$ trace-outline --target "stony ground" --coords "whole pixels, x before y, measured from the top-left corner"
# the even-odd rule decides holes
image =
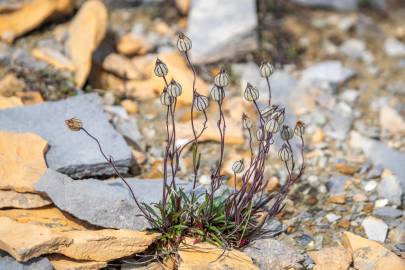
[[[241,113],[252,113],[250,105],[241,98],[247,81],[261,89],[261,107],[267,94],[266,84],[258,74],[258,65],[264,56],[275,65],[276,71],[270,78],[275,103],[286,106],[288,123],[301,119],[306,123],[305,174],[291,192],[283,212],[265,226],[275,238],[257,240],[241,253],[233,250],[217,265],[218,269],[387,269],[405,269],[405,221],[404,216],[405,158],[405,4],[400,1],[314,1],[310,0],[276,1],[230,0],[220,4],[213,0],[141,1],[81,1],[57,0],[7,1],[0,2],[0,78],[0,247],[0,269],[116,269],[135,269],[134,258],[120,259],[146,250],[156,237],[136,231],[147,228],[145,220],[135,217],[138,211],[124,185],[113,177],[113,172],[88,137],[67,130],[63,120],[72,117],[80,118],[87,129],[97,136],[108,154],[113,156],[120,172],[126,174],[141,200],[148,203],[159,201],[165,138],[164,111],[158,98],[164,83],[152,74],[157,56],[168,65],[170,76],[182,83],[184,94],[179,102],[178,119],[179,143],[192,136],[189,126],[189,108],[191,101],[192,73],[175,46],[177,33],[182,30],[193,40],[192,61],[197,67],[197,89],[207,95],[221,66],[226,68],[232,80],[231,86],[226,89],[227,145],[224,173],[232,176],[231,166],[234,161],[249,155],[246,137],[241,127]],[[219,134],[210,127],[203,138],[201,184],[206,184],[217,153]],[[182,251],[180,269],[208,269],[209,256],[216,257],[215,251],[203,260],[204,243],[191,251]],[[284,183],[286,174],[277,158],[277,145],[265,173],[270,180],[269,193]],[[183,157],[180,176],[186,189],[191,169],[190,152]],[[45,236],[24,241],[15,240],[42,230]],[[212,105],[207,113],[214,126],[217,113]],[[88,248],[92,240],[101,242],[99,246]],[[161,269],[158,264],[144,269]],[[108,245],[110,253],[102,249]]]

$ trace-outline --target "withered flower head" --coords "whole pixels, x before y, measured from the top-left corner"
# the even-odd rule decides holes
[[[252,126],[252,122],[250,118],[244,113],[242,115],[242,122],[243,128],[248,129],[250,129]]]
[[[180,32],[178,36],[177,45],[178,50],[182,52],[186,52],[190,50],[192,46],[192,42],[191,41],[184,33]]]
[[[289,160],[291,156],[290,151],[290,150],[287,145],[287,144],[284,143],[278,153],[279,156],[282,161],[284,161],[284,162]]]
[[[283,126],[280,133],[281,133],[281,138],[286,141],[291,140],[293,138],[294,132],[288,125],[283,125]]]
[[[221,68],[220,72],[215,76],[214,81],[215,85],[217,85],[219,87],[224,87],[228,85],[229,83],[229,77],[224,68]]]
[[[194,104],[195,108],[199,111],[205,111],[208,107],[208,98],[205,96],[198,94],[197,94],[195,98],[195,100]]]
[[[160,100],[163,106],[169,106],[173,103],[174,99],[173,97],[169,95],[169,94],[166,90],[166,89],[161,93]]]
[[[168,69],[165,63],[163,63],[158,57],[156,60],[154,71],[155,75],[159,77],[163,77],[167,75],[168,73]]]
[[[295,132],[296,136],[301,137],[304,135],[305,131],[305,126],[304,122],[303,122],[299,120],[299,122],[298,120],[294,129],[294,134]]]
[[[244,92],[244,98],[248,101],[256,101],[259,97],[259,93],[258,89],[254,87],[254,86],[249,83],[248,82]]]
[[[267,78],[271,76],[272,75],[274,71],[274,67],[266,60],[264,60],[261,64],[260,69],[260,73],[263,78]]]
[[[217,85],[214,85],[211,91],[211,95],[212,99],[218,102],[222,102],[225,96],[225,93],[222,87],[218,87]]]
[[[273,118],[274,119],[269,119],[265,124],[265,125],[264,129],[265,127],[266,132],[273,133],[277,132],[279,129],[279,125],[277,121]]]
[[[182,93],[182,88],[180,84],[173,79],[172,79],[167,88],[167,91],[170,96],[175,98],[176,97],[180,96]]]
[[[83,124],[82,121],[76,118],[73,118],[65,120],[65,123],[70,130],[75,131],[79,131],[83,128]]]
[[[235,162],[234,162],[232,166],[232,169],[235,174],[241,173],[244,169],[244,162],[243,160],[239,160]]]

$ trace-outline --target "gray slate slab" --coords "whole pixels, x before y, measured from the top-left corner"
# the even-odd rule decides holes
[[[343,65],[340,61],[332,60],[320,62],[309,67],[302,72],[301,83],[310,85],[314,83],[326,82],[332,84],[330,85],[338,86],[342,84],[354,76],[356,73],[355,71],[349,68],[343,66]]]
[[[294,2],[301,5],[311,7],[316,7],[332,9],[339,10],[347,11],[350,10],[357,10],[358,6],[358,0],[293,0],[293,3]]]
[[[9,256],[7,253],[0,251],[0,270],[52,270],[54,269],[47,258],[41,257],[33,259],[27,262],[20,262],[16,261],[13,257]]]
[[[257,35],[256,30],[257,24],[256,5],[254,0],[223,0],[219,2],[216,0],[192,0],[191,9],[189,14],[187,35],[191,38],[193,44],[191,55],[193,62],[197,64],[213,62],[227,58],[231,58],[237,55],[251,50],[257,47]]]
[[[103,181],[95,179],[74,180],[67,176],[50,169],[49,168],[35,186],[37,190],[47,194],[57,207],[67,212],[80,219],[101,227],[123,229],[143,230],[150,226],[145,218],[141,216],[141,211],[136,205],[129,191],[125,185],[121,180],[107,180]],[[162,180],[144,180],[129,178],[128,182],[133,190],[138,201],[150,205],[161,200],[162,188]],[[183,182],[179,184],[187,190],[188,183]]]
[[[50,147],[46,155],[46,159],[48,167],[58,171],[69,175],[74,178],[81,178],[114,175],[113,170],[106,162],[101,155],[95,142],[82,132],[75,132],[68,130],[63,120],[74,117],[81,119],[89,132],[99,139],[107,155],[113,155],[118,169],[121,173],[127,172],[131,162],[131,152],[124,139],[112,126],[108,121],[106,115],[103,111],[102,107],[101,98],[96,94],[87,94],[78,96],[55,102],[47,102],[37,105],[20,107],[4,110],[0,110],[0,130],[20,132],[32,132],[37,134],[47,140]]]

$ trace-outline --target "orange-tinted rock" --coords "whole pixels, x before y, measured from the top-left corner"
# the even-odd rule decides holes
[[[349,269],[350,263],[351,265],[352,259],[351,254],[345,249],[341,247],[332,247],[328,248],[324,248],[318,251],[311,251],[307,253],[315,263],[314,270],[345,270]]]
[[[27,193],[20,193],[10,190],[0,190],[0,209],[7,208],[21,208],[25,209],[44,207],[53,203],[51,201],[37,194]]]
[[[342,163],[337,163],[336,165],[335,163],[335,168],[341,173],[343,174],[352,175],[356,172],[356,168],[350,165]]]
[[[0,15],[0,38],[8,42],[13,42],[14,39],[30,31],[41,25],[45,20],[54,15],[61,13],[68,13],[73,7],[73,0],[33,0],[27,2],[21,8],[7,14]]]
[[[39,59],[37,60],[43,61],[58,69],[72,71],[76,70],[75,69],[75,67],[69,58],[68,58],[60,52],[52,48],[48,47],[37,47],[39,48],[34,48],[31,52],[34,58]]]
[[[22,106],[23,104],[20,98],[16,97],[4,97],[0,95],[0,110],[2,109],[6,109],[13,108],[18,106]]]
[[[48,258],[55,270],[97,270],[103,268],[107,266],[107,262],[100,262],[90,261],[76,260],[66,257],[62,255],[53,255]]]
[[[20,80],[12,73],[8,73],[5,75],[0,80],[0,95],[8,96],[12,96],[13,95],[17,92],[22,91],[26,86],[24,82]]]
[[[133,101],[128,99],[124,99],[126,100],[121,101],[121,106],[126,110],[128,114],[136,114],[138,111],[138,104]]]
[[[14,190],[18,192],[36,192],[34,185],[40,178],[47,168],[44,157],[45,152],[47,149],[47,142],[36,134],[28,133],[0,132],[0,189]]]
[[[116,46],[117,47],[117,51],[121,54],[129,56],[130,55],[143,55],[145,54],[152,49],[153,45],[149,43],[146,39],[133,33],[128,33],[119,38],[119,39]]]
[[[102,64],[102,68],[106,71],[107,71],[122,78],[126,78],[130,80],[136,79],[140,79],[141,77],[141,73],[135,69],[135,68],[130,59],[129,59],[124,56],[114,53],[110,53],[104,60]]]
[[[188,12],[190,8],[191,1],[189,0],[175,0],[175,2],[176,6],[183,15],[186,15]]]
[[[43,102],[43,98],[40,92],[34,91],[27,91],[25,92],[18,92],[17,91],[16,96],[20,98],[24,104],[25,105],[31,105],[41,103]]]
[[[87,0],[82,6],[70,24],[68,29],[69,37],[67,41],[67,49],[71,60],[75,68],[75,82],[78,87],[82,87],[85,83],[90,72],[92,64],[92,55],[106,34],[108,17],[107,10],[102,1],[94,0]]]

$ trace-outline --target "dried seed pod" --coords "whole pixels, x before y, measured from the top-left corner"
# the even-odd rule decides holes
[[[236,174],[241,173],[244,169],[244,162],[243,160],[239,160],[235,162],[234,162],[232,166],[232,171]]]
[[[266,132],[275,133],[279,130],[279,126],[278,122],[274,119],[270,119],[265,123],[265,127],[264,127]]]
[[[273,106],[267,106],[267,107],[261,110],[261,115],[266,118],[267,117],[269,117],[274,111],[274,110]]]
[[[154,71],[155,75],[159,77],[163,77],[167,75],[168,73],[168,69],[165,63],[163,63],[158,57],[156,60]]]
[[[165,90],[164,90],[161,95],[160,98],[160,102],[161,100],[162,105],[166,106],[170,106],[173,103],[174,99],[173,97],[169,95],[169,93]]]
[[[199,111],[203,111],[207,109],[208,105],[208,98],[205,96],[197,94],[195,98],[195,100],[194,104],[195,108]]]
[[[221,68],[220,72],[215,76],[214,81],[215,85],[219,87],[226,87],[229,83],[229,77],[225,70],[226,69]]]
[[[218,87],[217,85],[214,85],[211,91],[211,95],[212,99],[218,102],[222,102],[225,96],[225,93],[222,87]]]
[[[267,132],[263,132],[265,131],[261,128],[259,128],[256,133],[257,140],[259,141],[263,141],[267,139],[268,138],[268,134]]]
[[[290,159],[291,155],[289,147],[284,143],[278,153],[279,157],[282,161],[288,161]]]
[[[172,97],[177,97],[181,95],[182,93],[182,89],[181,85],[174,80],[172,79],[170,83],[167,88],[167,90],[168,94]]]
[[[65,120],[65,123],[70,130],[73,131],[79,131],[83,128],[83,124],[81,120],[76,118],[70,118],[72,119]]]
[[[248,129],[250,129],[252,126],[252,122],[250,118],[244,113],[242,115],[242,122],[243,128]]]
[[[244,94],[244,98],[248,101],[256,101],[259,97],[259,93],[258,89],[253,86],[249,83],[247,83]]]
[[[262,62],[260,68],[260,74],[263,78],[267,78],[271,76],[272,75],[274,71],[274,67],[266,60]]]
[[[192,41],[185,35],[181,32],[180,32],[178,36],[177,45],[178,50],[182,52],[186,52],[190,50],[192,46]]]
[[[295,136],[302,137],[304,135],[305,131],[305,124],[301,121],[297,121],[296,126],[295,124],[294,133],[297,135]]]
[[[286,141],[290,140],[292,139],[294,135],[294,131],[288,126],[287,125],[283,125],[283,126],[280,133],[281,134],[281,138]]]

